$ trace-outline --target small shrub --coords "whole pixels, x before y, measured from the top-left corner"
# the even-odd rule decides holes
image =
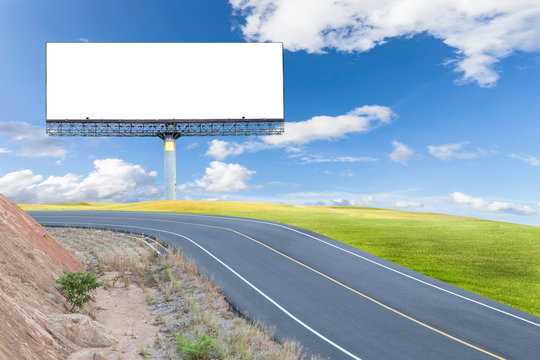
[[[66,297],[68,302],[72,305],[72,309],[76,307],[80,309],[84,308],[84,304],[91,300],[89,292],[103,285],[103,281],[98,281],[98,277],[94,274],[85,272],[86,271],[71,272],[64,270],[63,271],[64,276],[55,279],[55,282],[60,285],[60,289]]]
[[[176,346],[178,353],[184,357],[189,360],[206,360],[211,358],[215,345],[213,338],[207,334],[203,334],[199,336],[193,341],[188,338],[184,338],[182,334],[178,334],[176,337]]]

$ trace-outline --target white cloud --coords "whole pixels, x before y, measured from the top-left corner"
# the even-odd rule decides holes
[[[228,196],[226,195],[222,195],[218,197],[202,198],[199,200],[203,201],[226,201],[228,200]]]
[[[343,156],[330,157],[320,154],[306,155],[304,154],[295,154],[290,157],[295,157],[299,158],[302,162],[304,164],[320,163],[337,162],[347,163],[350,162],[373,162],[378,160],[376,158],[368,157]]]
[[[474,151],[467,151],[464,147],[470,142],[459,142],[461,143],[456,143],[440,145],[436,146],[432,145],[427,146],[429,153],[434,156],[442,160],[447,161],[453,159],[471,159],[480,157],[488,155],[484,149],[478,148]]]
[[[89,41],[90,40],[86,38],[82,38],[82,37],[77,40],[80,42],[88,43]]]
[[[464,194],[460,192],[454,192],[450,194],[452,201],[458,204],[463,204],[467,205],[476,210],[486,211],[498,213],[506,213],[518,215],[527,215],[536,214],[537,212],[528,206],[510,202],[494,201],[490,201],[483,199],[479,197],[472,197],[468,195]]]
[[[508,155],[508,156],[522,161],[527,163],[532,166],[537,167],[535,166],[540,166],[540,160],[537,158],[533,156],[521,155],[513,154]]]
[[[360,201],[353,199],[336,198],[331,200],[331,205],[334,206],[356,206],[367,205],[373,203],[374,201],[373,197],[368,195],[364,195],[366,196],[362,196]],[[319,202],[320,204],[324,204],[323,202]]]
[[[20,203],[37,203],[38,201],[34,200],[37,196],[31,187],[43,179],[43,176],[34,174],[30,169],[18,171],[9,173],[0,178],[0,193],[10,198],[14,201]]]
[[[516,52],[534,52],[540,50],[540,16],[538,0],[486,0],[466,1],[444,0],[387,0],[369,1],[347,0],[318,0],[315,7],[312,0],[229,0],[236,14],[246,18],[241,29],[246,39],[252,41],[273,41],[284,42],[285,48],[291,51],[304,50],[311,53],[321,53],[328,49],[349,52],[365,52],[393,38],[409,37],[419,34],[427,34],[442,41],[456,50],[456,58],[447,62],[454,65],[454,70],[462,75],[462,81],[475,81],[482,86],[493,86],[499,78],[494,66],[502,59]]]
[[[219,160],[222,160],[231,155],[241,155],[244,151],[244,147],[240,144],[234,142],[230,142],[214,139],[209,143],[209,147],[205,155],[215,158]]]
[[[334,200],[338,199],[347,200],[354,200],[358,206],[376,206],[380,208],[394,208],[396,201],[404,199],[413,199],[424,204],[424,209],[442,211],[438,204],[450,204],[447,200],[446,195],[426,197],[422,196],[416,196],[413,194],[418,194],[419,189],[402,189],[390,192],[372,193],[361,193],[342,191],[285,191],[281,193],[273,193],[270,195],[263,195],[259,193],[238,193],[230,196],[236,201],[257,201],[271,203],[276,203],[303,206],[314,205],[332,205]]]
[[[334,140],[342,138],[349,134],[358,133],[366,133],[381,125],[389,123],[395,115],[390,108],[383,106],[376,105],[357,107],[346,114],[333,117],[331,116],[316,116],[308,120],[297,122],[285,122],[285,132],[279,136],[267,136],[263,137],[263,141],[267,144],[276,146],[297,145],[301,145],[318,140]]]
[[[395,207],[400,208],[423,208],[424,206],[421,202],[415,201],[400,200],[395,202]]]
[[[393,141],[391,145],[395,148],[394,149],[388,156],[392,161],[404,164],[406,164],[409,159],[414,155],[414,151],[409,147],[406,145],[402,143],[397,141]]]
[[[247,169],[247,168],[239,164],[229,163],[225,163],[217,161],[212,161],[209,166],[205,169],[205,173],[203,177],[190,183],[180,185],[179,189],[184,192],[197,191],[203,189],[209,192],[232,192],[250,189],[255,187],[249,186],[246,183],[257,171]]]
[[[332,200],[332,206],[357,206],[358,204],[356,200],[350,200],[339,198]]]
[[[248,152],[253,152],[273,148],[283,148],[291,152],[297,152],[301,150],[298,146],[304,145],[310,142],[320,140],[336,140],[345,137],[350,134],[369,132],[377,127],[391,122],[395,115],[389,107],[376,105],[357,107],[345,115],[331,116],[316,116],[304,121],[284,123],[285,130],[283,135],[277,136],[265,136],[259,141],[248,141],[244,143],[229,142],[215,139],[209,143],[209,147],[205,155],[221,160],[231,156],[236,156]],[[316,162],[340,162],[377,161],[373,158],[345,156],[332,158],[326,158],[319,155],[306,156],[305,163]]]
[[[230,156],[236,156],[241,154],[245,152],[252,152],[261,150],[272,147],[262,142],[254,141],[250,141],[243,143],[230,142],[214,139],[209,143],[209,147],[205,155],[212,157],[219,160],[223,160]]]
[[[235,156],[243,154],[245,152],[253,152],[276,147],[262,142],[250,141],[243,143],[229,142],[215,139],[208,143],[209,147],[205,155],[219,160],[223,160],[230,156]],[[297,158],[301,160],[302,164],[325,163],[332,162],[340,162],[344,163],[351,162],[371,162],[378,161],[378,159],[371,157],[343,156],[335,156],[331,157],[320,154],[304,154],[300,149],[287,147],[288,151],[294,153],[288,156],[292,158]]]
[[[139,165],[127,163],[120,159],[104,159],[93,161],[95,170],[86,178],[80,183],[80,187],[83,191],[100,199],[119,197],[119,193],[124,194],[143,186],[147,186],[154,185],[155,178],[157,174],[156,170],[148,172]]]
[[[348,169],[344,171],[342,171],[339,175],[339,176],[344,177],[354,177],[356,175],[352,170]]]
[[[29,169],[8,173],[0,179],[0,192],[18,203],[53,203],[99,201],[117,201],[121,202],[136,201],[146,198],[154,198],[159,196],[160,192],[155,179],[157,172],[144,170],[141,166],[128,163],[120,159],[108,159],[94,160],[94,170],[85,177],[69,173],[62,176],[50,176],[45,179],[42,175],[36,175]]]
[[[191,195],[183,197],[183,200],[190,201],[226,201],[230,200],[228,195],[223,195],[216,197],[205,197],[199,194],[191,194]],[[193,195],[195,196],[190,196]]]
[[[369,195],[365,195],[364,197],[363,195],[361,199],[362,203],[362,204],[366,205],[374,203],[375,201],[373,197]]]
[[[0,154],[4,154],[9,153],[12,151],[6,148],[0,148]]]
[[[43,127],[34,126],[24,122],[0,122],[0,136],[6,136],[10,137],[10,142],[16,144],[19,148],[17,155],[28,157],[52,157],[64,159],[68,151],[62,146],[64,141],[56,137],[47,136]]]
[[[273,186],[286,188],[291,187],[298,187],[299,185],[300,184],[292,183],[287,183],[279,181],[272,181],[268,182],[268,184]]]

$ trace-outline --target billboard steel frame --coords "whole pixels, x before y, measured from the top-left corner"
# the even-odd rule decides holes
[[[83,136],[110,137],[114,136],[125,137],[153,137],[168,133],[174,133],[180,137],[187,136],[240,136],[263,135],[281,135],[284,130],[284,119],[251,119],[233,120],[223,119],[221,120],[99,120],[46,120],[46,134],[53,136]]]

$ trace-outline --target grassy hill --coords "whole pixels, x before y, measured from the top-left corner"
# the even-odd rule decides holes
[[[297,226],[317,232],[419,272],[533,314],[540,317],[540,227],[521,225],[445,215],[356,207],[310,207],[242,202],[174,201],[155,201],[136,203],[87,203],[44,205],[18,205],[25,210],[106,210],[193,213],[248,217],[274,221]]]

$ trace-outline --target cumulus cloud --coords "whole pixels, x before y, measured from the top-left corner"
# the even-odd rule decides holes
[[[463,148],[470,142],[461,142],[459,143],[455,143],[440,145],[436,146],[432,145],[427,146],[429,153],[434,156],[442,160],[447,161],[454,159],[471,159],[481,157],[487,155],[487,151],[478,147],[475,151],[469,151]]]
[[[411,148],[404,144],[398,141],[393,141],[391,145],[395,148],[394,149],[388,156],[392,161],[404,164],[406,164],[409,159],[414,155],[414,151]]]
[[[395,115],[391,109],[384,106],[372,105],[359,107],[352,110],[346,114],[337,116],[316,116],[308,120],[296,122],[286,122],[284,134],[277,136],[264,136],[263,141],[267,144],[276,146],[293,145],[301,145],[318,140],[335,140],[343,138],[349,134],[358,133],[366,133],[381,125],[389,123]]]
[[[532,166],[537,167],[535,166],[540,166],[540,160],[537,158],[533,156],[521,155],[513,154],[508,155],[508,156],[522,161],[527,163]]]
[[[41,175],[34,174],[32,170],[27,169],[9,173],[0,178],[0,192],[18,203],[55,203],[101,201],[112,201],[125,202],[158,197],[160,192],[155,179],[157,172],[147,170],[138,165],[128,163],[120,159],[99,159],[94,161],[94,170],[85,177],[69,173],[62,176],[50,176],[45,178]]]
[[[272,147],[262,142],[254,141],[250,141],[243,143],[230,142],[221,140],[214,139],[209,143],[209,147],[205,155],[212,157],[219,160],[223,160],[230,156],[236,156],[241,154],[245,152],[252,152],[261,150]]]
[[[0,154],[10,153],[12,151],[6,148],[0,148]]]
[[[18,155],[28,157],[52,157],[64,159],[68,151],[63,147],[64,141],[60,139],[46,135],[44,127],[33,126],[25,122],[0,122],[0,136],[6,136],[10,138],[10,142],[16,145],[20,149],[15,153]]]
[[[473,197],[460,192],[454,192],[450,194],[452,201],[458,204],[462,204],[467,205],[474,209],[484,211],[499,213],[506,213],[518,215],[530,215],[538,213],[528,206],[510,202],[494,201],[489,201],[479,197]]]
[[[32,186],[39,182],[43,179],[43,176],[34,174],[30,169],[18,171],[9,173],[0,178],[0,193],[10,198],[14,201],[20,203],[37,203],[40,201],[35,201],[37,195],[35,191],[33,191]]]
[[[247,168],[239,164],[229,163],[225,163],[217,161],[213,161],[205,170],[203,177],[187,184],[183,184],[179,186],[180,191],[186,192],[195,191],[199,191],[203,189],[209,192],[232,192],[250,189],[255,187],[254,186],[250,186],[246,183],[257,171],[247,169]]]
[[[423,208],[424,206],[421,202],[415,201],[400,200],[395,202],[395,207],[400,208]]]
[[[215,158],[219,160],[222,160],[229,156],[233,155],[241,155],[244,151],[244,147],[240,144],[234,142],[230,142],[214,139],[209,143],[209,147],[205,155]]]
[[[369,1],[347,0],[318,0],[315,7],[311,0],[229,0],[236,14],[246,19],[241,29],[246,39],[252,41],[273,41],[284,42],[285,48],[291,51],[304,50],[311,53],[322,53],[329,49],[347,52],[365,52],[393,38],[410,37],[419,34],[426,34],[438,39],[455,50],[456,57],[449,61],[461,76],[462,81],[475,81],[481,86],[493,86],[499,78],[495,65],[502,59],[516,52],[532,52],[540,50],[540,14],[537,0],[489,0],[466,1],[444,0],[389,0]]]
[[[265,136],[259,141],[248,141],[244,143],[229,142],[215,139],[210,142],[206,155],[222,161],[229,156],[236,156],[248,152],[253,152],[273,148],[284,148],[291,152],[298,152],[302,149],[298,147],[314,141],[321,140],[336,140],[345,137],[350,134],[369,132],[377,127],[391,122],[395,115],[389,107],[375,105],[358,107],[343,115],[333,116],[316,116],[304,121],[294,122],[285,122],[284,126],[285,130],[281,136]],[[376,161],[372,158],[345,156],[332,158],[328,158],[317,155],[307,156],[304,162],[327,162],[334,161],[341,162]]]

